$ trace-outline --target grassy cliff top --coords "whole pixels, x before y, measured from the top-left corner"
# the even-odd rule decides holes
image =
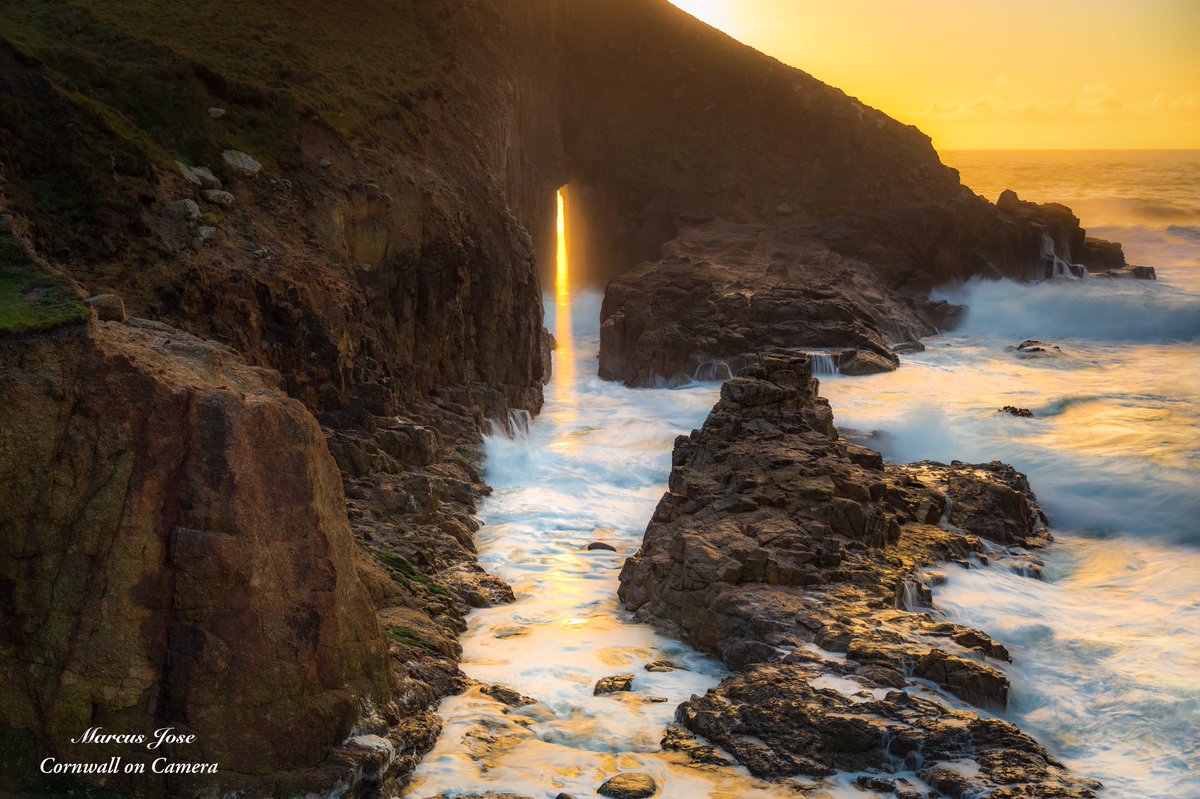
[[[358,0],[352,9],[304,0],[264,3],[257,0],[197,0],[187,3],[162,3],[155,0],[28,0],[0,5],[0,35],[26,54],[42,61],[63,87],[125,120],[172,156],[193,163],[209,162],[223,149],[242,149],[267,159],[284,156],[294,142],[295,127],[301,114],[314,115],[340,133],[361,134],[377,119],[406,118],[413,97],[441,72],[449,51],[441,3],[424,0]],[[219,120],[207,114],[210,106],[227,110]]]
[[[0,335],[52,329],[57,327],[85,322],[86,310],[69,281],[49,271],[45,266],[32,256],[21,242],[0,227]]]
[[[140,223],[140,208],[154,200],[154,168],[173,172],[176,159],[191,165],[219,166],[223,149],[243,150],[266,164],[285,165],[296,160],[302,120],[317,120],[341,135],[371,139],[374,122],[397,119],[416,137],[421,125],[412,109],[444,72],[450,59],[451,39],[443,0],[359,0],[349,9],[312,0],[196,0],[186,3],[163,3],[156,0],[25,0],[0,4],[0,175],[6,178],[10,210],[28,218],[37,250],[60,261],[131,255],[144,261],[153,258],[154,238]]]

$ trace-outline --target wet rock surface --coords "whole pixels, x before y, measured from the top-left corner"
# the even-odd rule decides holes
[[[1095,786],[1070,774],[1030,737],[985,711],[1005,707],[1010,684],[1001,667],[1011,655],[984,633],[943,620],[931,605],[931,587],[939,578],[926,568],[937,561],[1026,563],[1050,539],[1026,478],[1005,464],[921,463],[899,466],[839,437],[806,356],[771,351],[726,384],[703,428],[677,440],[668,492],[659,503],[641,548],[622,570],[620,597],[638,616],[722,659],[736,673],[712,690],[679,706],[680,725],[721,747],[757,775],[775,780],[797,775],[821,778],[838,771],[916,772],[942,795],[958,797],[982,791],[994,796],[1090,797]]]
[[[912,340],[934,333],[934,303],[906,298],[879,285],[867,264],[838,255],[815,240],[796,242],[754,226],[715,222],[685,231],[664,247],[662,257],[609,283],[602,310],[600,376],[635,386],[684,383],[692,379],[724,379],[755,358],[755,352],[774,346],[829,350],[837,368],[851,375],[894,370],[900,361],[890,347],[891,340]]]
[[[602,784],[597,790],[600,795],[610,797],[614,799],[645,799],[654,795],[657,790],[657,785],[654,779],[648,775],[637,773],[625,772],[616,775]]]
[[[977,197],[949,196],[896,208],[886,206],[817,223],[767,217],[750,224],[734,224],[712,214],[691,214],[642,264],[609,282],[601,315],[600,376],[633,386],[676,385],[692,379],[724,379],[754,359],[754,353],[769,346],[827,353],[841,374],[863,375],[896,369],[900,352],[917,351],[922,337],[958,326],[963,307],[929,300],[929,290],[940,283],[973,277],[1041,279],[1067,273],[1080,278],[1095,266],[1103,276],[1147,276],[1140,267],[1126,267],[1120,245],[1086,238],[1079,220],[1065,205],[1024,203],[1007,191],[996,207]]]
[[[755,360],[755,353],[772,346],[824,354],[831,368],[851,376],[891,371],[900,364],[898,354],[923,350],[918,339],[958,326],[964,308],[928,298],[934,283],[974,276],[1023,278],[1042,277],[1043,260],[1070,256],[1072,243],[1084,237],[1077,218],[1064,207],[1028,215],[965,203],[954,212],[943,206],[925,209],[931,219],[913,218],[909,227],[870,216],[840,219],[837,224],[790,227],[775,223],[735,224],[716,217],[684,226],[651,259],[609,282],[601,312],[600,376],[632,386],[678,385],[694,379],[723,380]],[[935,261],[907,262],[912,252],[936,251]],[[904,213],[920,216],[915,206]]]
[[[633,674],[620,674],[602,678],[597,682],[593,693],[599,695],[632,691]]]
[[[492,685],[481,688],[481,692],[511,707],[519,707],[533,704],[537,701],[521,694],[513,689],[500,685]]]

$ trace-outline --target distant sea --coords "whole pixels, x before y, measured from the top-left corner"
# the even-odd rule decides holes
[[[951,619],[986,631],[1010,648],[1013,690],[1005,716],[1032,733],[1077,772],[1104,782],[1103,799],[1177,799],[1200,796],[1200,446],[1200,151],[958,151],[941,153],[944,162],[960,170],[963,183],[993,201],[1008,187],[1027,200],[1071,206],[1091,235],[1121,242],[1131,263],[1156,267],[1159,280],[1064,279],[1025,284],[976,280],[942,289],[939,295],[969,307],[960,329],[925,340],[927,351],[904,356],[901,369],[881,376],[823,378],[822,385],[842,432],[869,431],[870,442],[892,460],[1005,460],[1028,474],[1057,540],[1045,553],[1044,580],[998,568],[943,567],[946,582],[933,592],[937,607]],[[1027,337],[1046,340],[1053,348],[1049,357],[1024,358],[1014,348]],[[1007,404],[1031,409],[1032,418],[1016,418],[996,411]]]
[[[963,183],[993,202],[1006,187],[1015,190],[1023,199],[1039,202],[1058,202],[1071,207],[1091,235],[1122,242],[1129,262],[1157,267],[1161,277],[1188,289],[1200,288],[1200,150],[1015,150],[1007,151],[942,151],[942,162],[959,170]]]

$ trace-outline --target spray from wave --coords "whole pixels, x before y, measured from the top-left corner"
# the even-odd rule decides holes
[[[1085,339],[1114,342],[1193,341],[1200,337],[1200,294],[1158,281],[1112,280],[1095,279],[1031,284],[973,279],[958,287],[934,293],[934,298],[967,305],[968,311],[959,333],[1006,335],[1019,338]]]

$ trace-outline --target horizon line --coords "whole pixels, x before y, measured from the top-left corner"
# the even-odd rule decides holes
[[[1097,147],[1075,148],[1053,147],[982,147],[978,146],[968,147],[959,146],[953,147],[934,147],[937,152],[963,152],[967,151],[985,152],[1200,152],[1200,147],[1167,148],[1145,147]]]

